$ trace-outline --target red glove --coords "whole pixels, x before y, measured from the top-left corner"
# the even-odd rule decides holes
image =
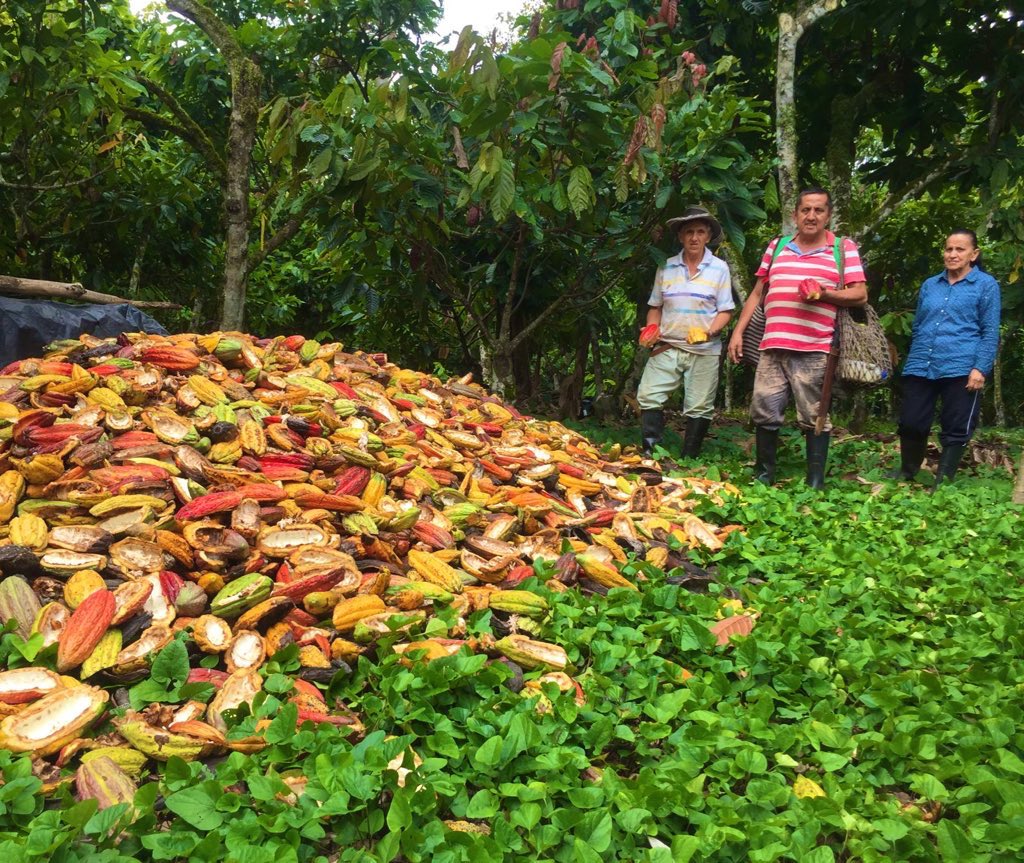
[[[639,344],[643,347],[649,347],[659,340],[660,334],[660,328],[658,324],[649,324],[641,330],[639,338]]]
[[[798,286],[798,290],[801,300],[808,302],[820,299],[822,295],[822,290],[818,281],[812,278],[805,278]]]

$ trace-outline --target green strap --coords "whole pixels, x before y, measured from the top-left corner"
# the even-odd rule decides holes
[[[840,289],[844,286],[844,257],[842,247],[842,237],[836,236],[834,242],[833,252],[840,283],[839,285]],[[781,236],[775,248],[766,278],[780,253],[795,238],[795,234],[794,235]]]

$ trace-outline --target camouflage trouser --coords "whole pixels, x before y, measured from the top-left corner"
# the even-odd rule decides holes
[[[791,394],[794,400],[799,426],[806,430],[813,429],[817,418],[823,383],[825,367],[828,355],[822,352],[803,352],[787,350],[766,350],[761,352],[757,367],[751,404],[751,417],[755,425],[769,429],[778,429],[783,425],[785,412]],[[826,416],[824,431],[831,430],[830,419]]]

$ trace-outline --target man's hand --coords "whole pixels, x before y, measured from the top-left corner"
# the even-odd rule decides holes
[[[820,299],[822,295],[822,290],[818,281],[812,278],[806,278],[798,284],[798,290],[801,300],[805,302],[812,302]]]
[[[981,372],[973,368],[969,374],[966,386],[966,389],[970,391],[977,391],[983,389],[985,382],[985,377]]]
[[[730,360],[734,363],[739,363],[743,356],[743,349],[742,330],[735,329],[729,341],[728,348],[728,355]]]
[[[658,324],[649,324],[640,331],[639,342],[640,346],[648,348],[654,345],[660,337],[660,328]]]

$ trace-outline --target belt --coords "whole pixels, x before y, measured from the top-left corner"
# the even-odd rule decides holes
[[[677,346],[664,342],[658,342],[651,350],[650,357],[653,357],[670,349],[677,348]]]

